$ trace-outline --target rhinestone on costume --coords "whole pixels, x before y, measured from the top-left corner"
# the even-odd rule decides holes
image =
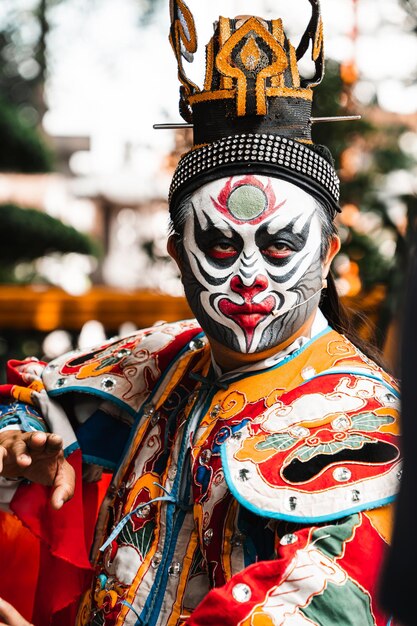
[[[205,345],[204,341],[203,341],[200,339],[195,339],[189,342],[189,349],[192,351],[197,351],[203,348]]]
[[[351,476],[351,472],[348,468],[344,467],[338,467],[340,468],[336,468],[333,472],[333,475],[334,479],[338,482],[346,482],[350,480]]]
[[[293,496],[291,496],[288,501],[290,510],[293,511],[297,508],[297,497]]]
[[[204,532],[203,539],[204,543],[206,546],[210,544],[212,540],[214,533],[213,529],[209,528]]]
[[[361,495],[359,490],[355,489],[353,490],[352,491],[352,502],[359,502],[361,498]]]
[[[206,464],[210,462],[212,455],[212,454],[211,450],[207,449],[206,449],[204,450],[203,450],[200,456],[200,459],[201,463]]]
[[[133,352],[129,349],[124,348],[117,352],[116,357],[118,358],[122,358],[126,356],[130,356],[132,353]]]
[[[301,375],[304,380],[308,380],[312,378],[316,375],[316,371],[313,367],[309,366],[307,366],[301,371]]]
[[[105,377],[101,382],[101,387],[106,391],[110,391],[114,389],[117,383],[116,379],[112,377]]]
[[[310,430],[307,428],[300,426],[295,426],[289,430],[289,434],[294,437],[301,439],[302,438],[308,437],[310,434]]]
[[[210,413],[210,416],[213,417],[217,417],[219,414],[221,410],[221,405],[219,404],[215,404],[217,405],[214,405]]]
[[[157,551],[151,561],[151,565],[153,569],[157,569],[159,566],[162,560],[162,553]]]
[[[125,493],[126,488],[124,484],[122,485],[121,485],[117,492],[117,495],[119,499],[122,499]]]
[[[160,418],[161,417],[159,412],[155,412],[152,416],[150,422],[152,427],[157,426],[155,425],[159,422]]]
[[[351,426],[351,424],[350,419],[346,416],[342,415],[334,419],[331,423],[333,429],[337,431],[344,431],[348,430]]]
[[[284,546],[293,544],[297,542],[299,540],[298,539],[297,535],[290,533],[285,535],[280,539],[280,544]]]
[[[396,401],[396,397],[393,395],[395,394],[387,393],[382,398],[383,401],[389,403],[395,403]]]
[[[246,469],[241,469],[240,468],[238,477],[240,481],[244,482],[248,481],[250,476],[250,472],[249,470],[245,468]]]
[[[63,378],[59,378],[55,383],[55,387],[57,388],[61,388],[67,384],[67,379]]]
[[[148,418],[155,414],[155,409],[153,405],[151,404],[146,404],[143,408],[143,416],[146,418]]]
[[[231,539],[231,545],[237,547],[238,547],[242,546],[246,538],[245,535],[239,532],[238,532],[234,534]]]
[[[177,467],[176,465],[172,465],[168,470],[168,476],[170,480],[174,480],[177,474]]]
[[[396,475],[398,481],[401,481],[403,472],[403,469],[399,469]]]
[[[181,572],[182,568],[181,563],[177,562],[175,562],[170,565],[168,569],[168,575],[175,578],[179,576]]]
[[[244,603],[249,601],[252,595],[252,592],[249,586],[243,583],[235,584],[232,590],[232,595],[235,600],[240,603]]]
[[[140,518],[144,519],[148,517],[151,511],[151,508],[149,504],[147,504],[141,508],[137,513],[137,516]]]

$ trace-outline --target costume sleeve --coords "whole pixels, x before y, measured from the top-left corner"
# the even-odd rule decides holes
[[[293,531],[277,538],[276,559],[255,563],[232,577],[224,587],[212,589],[186,622],[187,626],[210,626],[214,624],[225,626],[333,626],[338,623],[347,626],[381,626],[394,625],[379,610],[376,599],[378,578],[386,542],[376,529],[375,522],[368,513],[358,513],[327,525],[308,527]]]

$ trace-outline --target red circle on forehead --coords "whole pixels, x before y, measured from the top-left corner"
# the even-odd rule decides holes
[[[217,200],[211,196],[214,207],[223,215],[236,224],[247,224],[256,225],[263,221],[279,209],[286,203],[286,199],[277,204],[277,200],[275,194],[271,181],[269,177],[266,186],[258,179],[255,176],[249,175],[241,178],[233,184],[233,177],[229,178],[219,194]],[[231,194],[238,188],[247,185],[253,186],[262,190],[265,194],[267,201],[267,207],[262,213],[251,220],[245,220],[236,218],[230,211],[228,207],[228,201]]]

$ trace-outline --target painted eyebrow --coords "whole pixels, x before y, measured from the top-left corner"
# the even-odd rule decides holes
[[[200,248],[201,247],[210,247],[213,243],[213,238],[217,237],[220,239],[226,239],[233,243],[240,251],[244,246],[243,238],[228,224],[228,234],[215,226],[211,218],[206,212],[202,211],[208,225],[208,228],[204,229],[201,225],[194,207],[193,205],[194,219],[194,237]]]
[[[273,240],[278,238],[286,240],[294,244],[294,246],[300,248],[304,246],[307,240],[310,230],[313,214],[311,214],[300,232],[298,233],[294,231],[294,226],[299,218],[299,216],[295,218],[283,228],[271,233],[269,229],[270,222],[262,226],[255,235],[256,244],[261,249]]]
[[[314,214],[314,210],[307,217],[304,213],[300,213],[293,218],[293,219],[281,228],[278,223],[274,225],[275,218],[276,216],[269,220],[266,225],[270,234],[275,234],[279,231],[285,231],[291,228],[295,234],[301,233],[304,231],[307,224],[311,224],[312,218]],[[300,231],[300,226],[296,227],[297,223],[301,221],[302,225]]]

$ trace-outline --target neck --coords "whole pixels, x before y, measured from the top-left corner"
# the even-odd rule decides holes
[[[317,312],[316,308],[311,315],[300,328],[283,342],[267,350],[256,353],[242,353],[236,352],[228,348],[209,336],[208,337],[213,355],[216,362],[225,373],[237,369],[246,365],[264,360],[284,350],[298,338],[302,336],[309,337],[311,330]]]

